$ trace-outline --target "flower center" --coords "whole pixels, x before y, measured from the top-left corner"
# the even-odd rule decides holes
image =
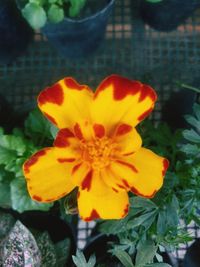
[[[102,137],[104,138],[97,138],[93,140],[87,141],[82,141],[81,146],[82,155],[82,159],[90,164],[90,166],[94,169],[102,169],[109,165],[114,153],[114,149],[116,145],[113,141],[113,140],[107,137]]]

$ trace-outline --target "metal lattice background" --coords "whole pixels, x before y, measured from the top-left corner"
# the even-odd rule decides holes
[[[138,14],[137,3],[135,7],[131,6],[131,0],[116,0],[115,8],[107,27],[106,38],[96,53],[90,55],[90,57],[78,60],[69,59],[60,57],[57,53],[43,37],[38,33],[35,34],[35,39],[24,56],[19,57],[15,62],[8,66],[0,65],[0,93],[6,94],[8,100],[17,108],[35,98],[39,91],[48,85],[50,85],[65,76],[72,76],[81,83],[87,84],[95,88],[103,78],[113,73],[117,73],[133,79],[137,79],[147,82],[157,90],[159,99],[154,112],[152,116],[155,121],[159,121],[161,116],[161,108],[172,92],[179,90],[176,84],[177,81],[184,83],[191,84],[199,78],[200,70],[200,10],[197,10],[193,16],[186,21],[184,25],[179,26],[176,30],[169,33],[158,32],[150,28],[144,24]],[[83,246],[90,232],[88,224],[79,223],[80,230],[78,238],[79,242],[79,246]],[[185,246],[177,250],[177,257],[182,258],[185,250]],[[193,226],[193,235],[200,236]]]

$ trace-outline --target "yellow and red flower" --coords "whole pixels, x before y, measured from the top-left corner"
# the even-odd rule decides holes
[[[152,111],[157,97],[155,92],[150,86],[115,75],[110,75],[100,84],[95,93],[87,85],[81,85],[71,78],[65,78],[52,86],[47,88],[41,92],[38,98],[38,105],[45,116],[60,129],[52,147],[45,148],[36,153],[24,163],[24,172],[27,182],[29,193],[34,200],[42,202],[51,202],[61,198],[71,192],[74,188],[78,187],[78,208],[81,218],[86,221],[100,218],[107,219],[120,219],[127,215],[129,207],[128,191],[130,191],[138,195],[149,198],[153,197],[163,184],[163,178],[168,167],[168,160],[159,156],[147,149],[142,147],[142,139],[134,127]]]

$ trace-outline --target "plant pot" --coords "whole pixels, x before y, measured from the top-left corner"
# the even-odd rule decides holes
[[[0,63],[7,64],[14,60],[18,56],[23,53],[26,48],[33,37],[33,31],[22,16],[15,3],[15,1],[1,0],[0,5],[0,37],[1,35],[0,42]]]
[[[82,19],[74,20],[76,19],[65,18],[62,22],[57,24],[47,23],[41,30],[42,32],[63,57],[79,58],[90,54],[99,47],[100,44],[104,37],[108,18],[111,12],[114,5],[115,0],[104,0],[101,10],[88,17]]]
[[[22,213],[19,217],[20,221],[27,227],[30,229],[31,228],[42,232],[47,231],[53,243],[56,243],[65,239],[65,238],[69,238],[70,240],[70,250],[68,260],[66,264],[66,266],[70,266],[72,263],[71,255],[74,255],[76,251],[76,244],[73,230],[69,224],[68,224],[57,216],[54,215],[47,212],[37,211],[29,211]]]
[[[190,16],[192,15],[195,10],[199,7],[200,7],[200,1],[198,0],[162,0],[161,2],[155,3],[148,2],[145,0],[141,0],[140,7],[140,12],[141,16],[145,23],[149,25],[153,28],[160,31],[171,31],[175,29],[181,24]]]
[[[188,248],[183,261],[183,267],[200,267],[200,239],[196,239],[196,241]]]
[[[110,249],[109,242],[112,242],[117,239],[115,236],[107,236],[103,234],[97,234],[96,236],[92,237],[90,241],[86,246],[84,250],[84,254],[86,258],[88,258],[93,254],[95,254],[97,264],[101,264],[102,266],[117,267],[122,267],[122,264],[120,264],[118,259],[115,257],[114,257],[109,253],[108,252],[109,247]]]
[[[172,92],[171,96],[170,97],[164,104],[162,108],[162,121],[167,123],[170,127],[174,131],[181,128],[187,128],[188,124],[185,119],[184,116],[188,114],[192,114],[193,110],[193,106],[197,98],[197,93],[188,89],[182,89],[178,92]]]

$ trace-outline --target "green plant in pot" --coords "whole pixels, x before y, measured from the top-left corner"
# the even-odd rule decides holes
[[[79,57],[88,55],[99,46],[104,36],[108,18],[114,4],[114,0],[104,0],[100,2],[89,0],[56,0],[38,1],[18,0],[18,4],[21,10],[23,15],[34,29],[41,29],[42,32],[47,38],[58,50],[62,56],[67,57],[79,58]]]
[[[200,2],[197,0],[145,0],[141,0],[140,3],[140,13],[145,23],[146,23],[155,29],[161,31],[171,31],[176,29],[180,24],[184,23],[185,20],[192,15],[195,10],[200,7]]]

